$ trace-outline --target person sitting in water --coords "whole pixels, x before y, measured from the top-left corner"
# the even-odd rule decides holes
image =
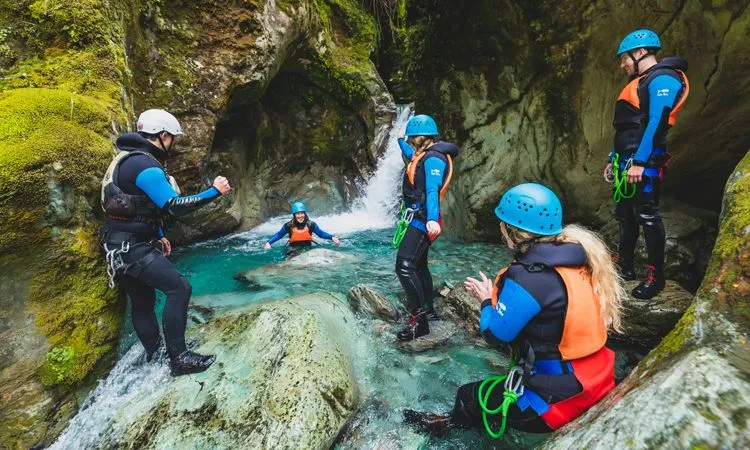
[[[272,244],[287,235],[289,236],[288,247],[288,256],[295,256],[300,253],[303,249],[311,247],[313,242],[313,234],[325,239],[332,240],[337,246],[341,243],[338,238],[324,231],[314,222],[310,220],[307,214],[305,205],[301,202],[297,202],[292,205],[291,211],[293,218],[282,226],[280,230],[267,241],[264,245],[265,250],[269,250]]]
[[[481,280],[467,278],[465,284],[469,293],[481,302],[480,331],[490,344],[510,343],[511,354],[520,357],[508,375],[510,382],[497,377],[459,387],[451,414],[445,416],[408,410],[403,412],[407,423],[426,432],[439,434],[455,426],[485,428],[492,437],[499,437],[506,425],[527,432],[550,432],[573,420],[599,401],[614,387],[614,353],[605,346],[608,330],[620,331],[622,300],[626,295],[614,264],[603,241],[594,233],[577,225],[562,226],[562,205],[553,191],[539,184],[525,183],[512,188],[503,195],[494,213],[500,220],[500,231],[509,248],[515,252],[515,260],[500,271],[494,282],[481,273]]]

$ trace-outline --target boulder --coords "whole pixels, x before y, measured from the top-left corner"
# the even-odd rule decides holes
[[[100,421],[109,421],[99,434],[86,427],[86,409],[79,415],[57,444],[57,448],[79,447],[94,448],[230,448],[329,449],[342,428],[357,408],[359,399],[352,367],[349,343],[356,341],[352,325],[357,322],[347,307],[329,293],[316,293],[243,308],[192,329],[191,337],[199,343],[197,352],[217,354],[217,362],[208,370],[200,374],[171,378],[159,371],[156,381],[145,382],[141,389],[116,411],[111,418],[101,417]],[[138,370],[153,370],[154,363]]]
[[[471,333],[477,335],[479,334],[479,325],[480,309],[481,303],[468,293],[462,282],[458,286],[446,293],[438,309],[441,319],[449,320],[454,322]]]
[[[398,342],[397,346],[401,350],[414,353],[418,353],[426,351],[448,344],[449,340],[460,331],[459,326],[454,322],[442,320],[430,321],[430,332],[429,334],[410,341]],[[393,334],[395,338],[395,328]]]
[[[361,312],[372,318],[376,318],[391,322],[396,321],[400,318],[400,314],[390,300],[380,293],[365,285],[359,284],[353,287],[349,292],[347,298],[352,308],[356,312]]]
[[[668,280],[665,288],[660,294],[649,300],[642,300],[630,297],[626,301],[623,320],[625,330],[623,334],[611,334],[612,339],[628,344],[633,344],[650,349],[656,346],[674,327],[692,302],[694,296],[674,281]],[[625,282],[625,289],[629,292],[638,285],[638,281]]]

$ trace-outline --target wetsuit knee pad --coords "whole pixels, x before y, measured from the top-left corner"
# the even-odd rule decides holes
[[[397,258],[396,263],[396,271],[397,275],[404,275],[408,276],[416,273],[418,270],[417,264],[413,261],[409,259],[403,258]]]
[[[647,206],[642,206],[644,207],[639,207],[637,219],[640,224],[644,226],[660,226],[662,222],[661,218],[659,214],[658,208]]]

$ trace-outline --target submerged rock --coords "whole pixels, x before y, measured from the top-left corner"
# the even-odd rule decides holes
[[[461,329],[453,322],[442,320],[430,321],[430,333],[411,341],[401,342],[397,344],[399,349],[416,353],[425,351],[447,344],[450,339]]]
[[[288,277],[297,276],[309,270],[313,270],[322,266],[352,261],[356,259],[353,255],[323,248],[316,248],[296,256],[286,261],[280,263],[267,265],[249,271],[237,273],[233,278],[245,284],[252,290],[261,290],[266,289],[273,284],[273,277]]]
[[[399,319],[400,313],[390,301],[382,294],[362,284],[357,284],[349,292],[347,298],[352,308],[356,312],[361,312],[371,317],[381,319],[387,321],[394,321]]]
[[[168,387],[147,406],[138,397],[124,407],[99,443],[100,448],[164,448],[329,448],[342,428],[357,408],[358,397],[347,343],[352,342],[354,318],[348,308],[330,294],[317,293],[245,308],[213,320],[195,329],[191,335],[202,343],[196,351],[217,354],[217,362],[205,373],[169,379]],[[114,430],[125,430],[119,435],[113,437]]]

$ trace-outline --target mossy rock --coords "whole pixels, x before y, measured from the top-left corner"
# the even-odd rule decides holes
[[[112,118],[107,109],[107,104],[99,100],[61,90],[40,88],[23,88],[0,93],[0,183],[3,187],[3,192],[0,196],[0,206],[3,211],[0,224],[0,254],[15,247],[37,242],[44,237],[42,218],[49,201],[49,179],[54,178],[57,183],[84,188],[84,194],[91,196],[95,191],[91,187],[91,179],[102,173],[112,154],[112,148],[109,140],[102,136],[112,124]]]

